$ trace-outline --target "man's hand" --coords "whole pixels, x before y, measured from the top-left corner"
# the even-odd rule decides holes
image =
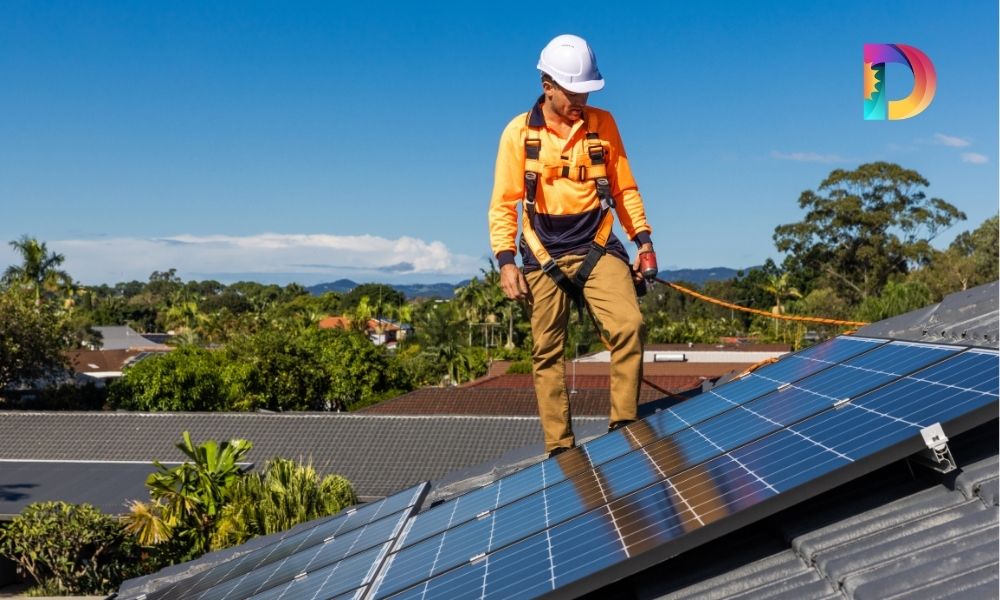
[[[637,254],[633,263],[632,269],[634,276],[638,275],[637,279],[642,277],[641,275],[640,256],[644,253],[653,251],[653,247],[652,243],[643,243],[639,248]]]
[[[513,264],[506,264],[500,268],[500,285],[506,297],[513,300],[522,300],[528,297],[528,287],[525,279],[519,268]]]

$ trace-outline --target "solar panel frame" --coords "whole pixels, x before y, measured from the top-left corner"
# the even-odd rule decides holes
[[[659,563],[673,556],[842,484],[879,467],[915,454],[926,447],[920,435],[911,436],[840,466],[817,477],[769,497],[756,504],[720,520],[708,523],[678,538],[650,549],[621,563],[614,564],[542,595],[546,598],[568,598],[577,596]],[[890,386],[923,381],[929,386],[931,382],[918,377],[912,378],[904,376],[861,395],[843,408],[830,408],[744,446],[750,447],[773,436],[795,433],[792,428],[807,423],[821,415],[836,414],[845,415],[869,401],[878,400],[878,393],[889,394]],[[997,391],[991,388],[986,394],[991,400],[973,410],[963,412],[942,422],[947,434],[954,436],[988,420],[998,418]],[[989,360],[996,361],[998,354],[994,351],[972,349],[956,354],[918,370],[915,374],[942,367],[969,354],[986,354]],[[436,580],[442,580],[460,570],[477,568],[474,561],[399,592],[398,597],[409,597],[408,592]],[[643,489],[650,489],[662,483],[658,482]],[[949,414],[943,410],[936,414],[943,415]],[[526,543],[527,537],[516,544]],[[997,378],[994,369],[993,382]],[[530,537],[540,536],[541,532]]]

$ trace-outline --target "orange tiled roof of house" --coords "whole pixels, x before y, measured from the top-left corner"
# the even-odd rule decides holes
[[[320,320],[318,324],[321,329],[351,329],[351,320],[344,316],[329,316]]]

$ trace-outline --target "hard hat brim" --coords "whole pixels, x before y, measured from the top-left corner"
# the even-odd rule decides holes
[[[600,79],[569,83],[556,82],[562,87],[568,91],[575,93],[589,93],[601,90],[605,84],[605,80],[602,78]]]

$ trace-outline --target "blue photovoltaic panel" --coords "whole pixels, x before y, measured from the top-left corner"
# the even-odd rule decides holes
[[[722,454],[827,408],[843,398],[852,397],[955,353],[955,347],[893,343],[820,372],[795,384],[728,411],[695,426],[690,426],[668,410],[625,428],[629,446],[633,451],[600,465],[588,459],[589,443],[582,452],[566,453],[553,463],[564,472],[558,483],[405,548],[390,557],[379,584],[380,593],[392,593],[465,562],[472,556],[492,551],[649,485],[654,482]]]
[[[996,416],[998,393],[998,353],[971,349],[797,423],[714,458],[657,481],[648,486],[481,557],[472,557],[457,567],[407,589],[393,598],[527,598],[544,594],[616,566],[653,549],[669,550],[664,544],[789,491],[810,484],[818,487],[818,479],[881,452],[887,461],[893,458],[886,452],[903,441],[913,445],[896,458],[919,447],[920,429],[939,422],[946,425],[972,413],[985,414],[984,420]],[[385,597],[381,586],[374,597]]]
[[[246,597],[264,586],[279,583],[288,571],[301,564],[314,564],[317,559],[324,565],[395,538],[414,507],[426,491],[428,485],[424,483],[378,501],[347,510],[331,517],[316,520],[313,527],[302,529],[279,540],[178,582],[170,586],[146,596],[146,600],[161,600],[226,597]],[[297,575],[300,571],[295,571],[289,577]]]
[[[327,566],[309,572],[277,586],[250,597],[254,600],[298,600],[321,599],[325,600],[339,597],[350,598],[358,596],[361,588],[371,578],[391,544],[386,543]],[[237,595],[228,597],[242,599],[248,596]]]
[[[743,378],[735,380],[674,407],[678,412],[661,413],[654,424],[663,435],[682,429],[692,423],[697,423],[729,409],[735,404],[739,404],[774,390],[781,385],[793,382],[848,359],[883,345],[886,341],[864,338],[838,337],[795,354],[784,357],[780,361],[763,367]],[[544,461],[438,506],[416,516],[401,537],[401,547],[411,545],[474,518],[477,514],[495,509],[572,476],[562,465],[568,452],[553,461]],[[623,432],[615,432],[587,443],[590,465],[599,465],[633,450],[634,446],[626,440]]]
[[[269,588],[286,583],[302,573],[310,573],[342,561],[353,555],[393,539],[409,516],[408,512],[404,510],[336,537],[263,566],[259,566],[240,576],[230,578],[200,593],[189,593],[188,598],[200,600],[219,600],[237,598],[246,598]],[[354,587],[360,586],[365,582],[358,582]]]

